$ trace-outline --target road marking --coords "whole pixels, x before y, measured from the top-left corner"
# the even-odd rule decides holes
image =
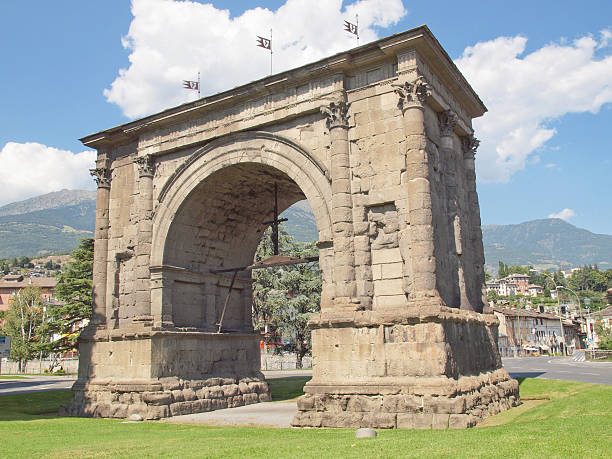
[[[601,376],[601,374],[595,373],[582,372],[582,374],[586,375]]]

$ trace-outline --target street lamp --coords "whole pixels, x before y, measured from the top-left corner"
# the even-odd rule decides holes
[[[582,330],[582,323],[580,322],[582,319],[581,302],[579,297],[576,292],[569,288],[564,286],[556,286],[557,292],[559,288],[560,289],[564,289],[572,293],[576,298],[578,303],[579,313],[579,322],[581,326],[581,332]],[[589,329],[589,325],[587,322],[587,336],[590,337]]]
[[[581,305],[580,299],[578,295],[572,290],[566,287],[560,285],[555,287],[558,292],[558,289],[563,289],[567,290],[573,294],[576,298],[578,302],[579,314],[580,318],[582,318]]]
[[[561,286],[555,286],[555,290],[557,291],[558,309],[560,325],[561,329],[561,335],[563,342],[564,349],[563,354],[567,355],[567,345],[564,332],[562,319],[560,305],[560,299],[558,290]]]

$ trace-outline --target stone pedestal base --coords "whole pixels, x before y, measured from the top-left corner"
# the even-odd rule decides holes
[[[313,318],[313,378],[305,387],[305,395],[298,400],[298,412],[291,424],[303,427],[347,427],[446,429],[471,427],[484,418],[519,404],[518,385],[502,367],[497,347],[497,319],[493,316],[443,307],[428,306],[408,310],[355,312],[349,315],[323,314]]]
[[[445,378],[422,380],[416,378],[412,383],[393,386],[368,385],[358,386],[308,386],[307,393],[298,400],[298,412],[291,424],[296,427],[387,428],[428,429],[469,428],[487,417],[508,409],[519,404],[518,389],[518,382],[511,379],[505,370],[501,369],[474,377],[466,377],[455,380]]]
[[[211,378],[203,380],[180,380],[176,378],[163,378],[155,381],[132,381],[105,383],[93,383],[83,384],[76,382],[72,389],[74,394],[71,403],[60,410],[60,415],[113,418],[125,418],[133,414],[139,414],[145,419],[157,419],[172,416],[197,413],[226,408],[236,407],[270,400],[268,385],[264,381],[250,378],[237,379],[233,378]]]
[[[132,414],[139,414],[145,419],[157,419],[170,416],[195,413],[238,406],[270,400],[269,390],[260,369],[259,337],[252,333],[215,333],[148,330],[140,328],[136,330],[98,330],[90,336],[85,332],[80,339],[79,377],[72,389],[74,394],[72,402],[59,412],[64,415],[124,418]]]

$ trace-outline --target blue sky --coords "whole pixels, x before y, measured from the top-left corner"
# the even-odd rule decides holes
[[[76,139],[185,101],[194,96],[180,88],[180,79],[193,79],[201,69],[204,96],[266,75],[268,62],[263,51],[254,47],[254,33],[264,34],[273,26],[278,59],[275,71],[300,65],[355,45],[353,39],[342,32],[342,18],[351,19],[358,10],[363,43],[426,23],[489,107],[490,112],[475,123],[476,135],[483,141],[477,153],[481,215],[484,224],[510,224],[560,214],[571,223],[597,233],[612,234],[611,190],[612,160],[612,2],[603,0],[567,1],[453,1],[363,0],[359,2],[334,0],[223,1],[210,4],[164,0],[112,0],[64,1],[0,2],[0,205],[57,189],[94,187],[87,173],[93,157]]]

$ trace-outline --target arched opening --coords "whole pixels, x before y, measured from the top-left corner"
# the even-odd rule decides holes
[[[205,340],[186,349],[190,334],[186,333],[171,358],[167,358],[155,376],[197,380],[220,376],[260,378],[260,334],[254,330],[252,319],[252,279],[250,270],[235,270],[252,264],[255,252],[269,221],[274,219],[274,190],[276,186],[278,199],[277,208],[279,214],[296,202],[307,199],[312,207],[318,232],[318,240],[327,242],[319,252],[319,264],[322,274],[321,304],[330,298],[333,259],[330,216],[331,186],[324,167],[303,149],[291,141],[268,133],[248,132],[233,135],[214,141],[195,152],[157,192],[158,203],[154,213],[151,258],[151,310],[155,327],[174,333],[192,332],[194,339]]]
[[[275,187],[277,191],[278,213],[299,201],[305,199],[305,195],[293,180],[282,171],[261,163],[247,162],[229,166],[214,172],[194,188],[181,205],[170,226],[164,250],[163,265],[179,267],[194,273],[198,273],[205,278],[204,284],[176,278],[173,284],[172,304],[173,322],[176,327],[209,331],[216,330],[223,314],[223,332],[251,331],[251,270],[239,270],[229,295],[229,289],[232,282],[232,272],[226,269],[246,267],[252,265],[256,249],[269,222],[274,220]]]

